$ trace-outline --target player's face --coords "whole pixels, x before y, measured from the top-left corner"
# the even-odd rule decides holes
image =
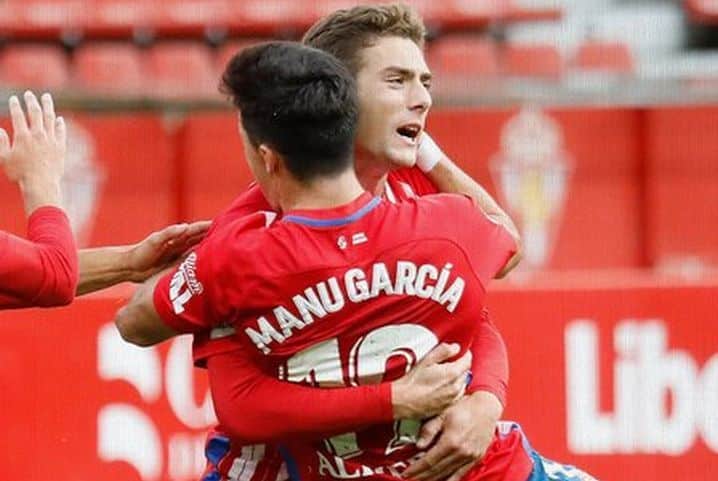
[[[381,38],[372,46],[362,50],[362,66],[357,75],[357,81],[359,100],[359,121],[356,141],[359,147],[368,152],[374,157],[385,160],[394,167],[406,167],[415,165],[418,144],[432,100],[429,90],[431,75],[421,50],[411,39],[397,37]]]

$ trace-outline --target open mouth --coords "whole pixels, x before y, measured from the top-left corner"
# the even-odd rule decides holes
[[[399,135],[408,140],[412,143],[416,143],[422,130],[420,124],[407,124],[397,128],[396,131]]]

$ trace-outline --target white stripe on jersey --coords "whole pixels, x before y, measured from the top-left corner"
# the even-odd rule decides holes
[[[265,452],[265,445],[260,444],[258,445],[253,445],[243,446],[241,452],[241,456],[236,458],[235,459],[228,473],[230,481],[250,481],[257,468],[257,464],[263,459]]]
[[[417,197],[414,191],[410,185],[404,182],[399,182],[400,187],[401,186],[405,193],[408,198],[412,199],[416,197]]]
[[[397,203],[397,199],[391,187],[388,182],[385,182],[385,189],[384,194],[389,202],[395,204]]]
[[[287,468],[286,463],[282,462],[282,464],[278,472],[276,479],[276,481],[288,481],[289,479],[288,469]]]
[[[265,218],[265,227],[269,227],[276,219],[277,217],[277,213],[272,211],[260,211],[264,214]]]

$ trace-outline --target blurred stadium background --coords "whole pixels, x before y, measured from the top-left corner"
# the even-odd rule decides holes
[[[489,305],[510,349],[511,381],[506,417],[518,420],[542,454],[584,467],[600,479],[618,481],[713,481],[718,478],[718,99],[718,0],[409,0],[423,14],[431,32],[426,55],[435,74],[435,106],[427,128],[445,151],[507,205],[523,232],[526,252],[521,271],[494,285]],[[269,38],[297,39],[318,16],[359,2],[340,0],[0,0],[0,109],[11,93],[27,88],[51,91],[70,123],[70,146],[65,193],[76,234],[82,246],[133,242],[168,222],[212,217],[250,182],[230,109],[216,88],[225,61],[242,47]],[[187,338],[144,351],[124,345],[108,322],[129,288],[125,286],[53,311],[0,313],[0,463],[7,479],[70,481],[187,481],[201,473],[204,431],[213,422],[204,374],[191,368]],[[22,233],[24,222],[17,188],[0,179],[0,228]],[[7,127],[7,111],[0,110],[0,124]]]

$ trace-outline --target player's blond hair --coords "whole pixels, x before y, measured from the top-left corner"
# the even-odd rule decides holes
[[[356,75],[361,68],[362,64],[361,50],[371,46],[380,38],[394,36],[410,39],[423,49],[426,32],[426,28],[421,18],[415,10],[405,4],[386,4],[384,5],[362,5],[347,9],[338,10],[317,21],[305,34],[302,40],[304,44],[331,53],[346,65],[352,74]]]

